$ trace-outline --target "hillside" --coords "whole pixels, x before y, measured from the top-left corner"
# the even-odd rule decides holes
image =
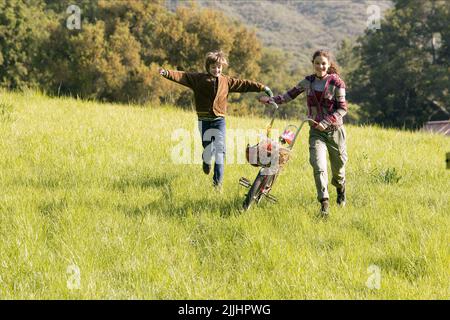
[[[381,15],[392,6],[392,1],[352,1],[348,0],[330,1],[279,1],[275,0],[269,1],[219,1],[197,0],[199,5],[216,9],[256,30],[258,35],[265,46],[283,49],[294,54],[301,64],[308,64],[313,51],[319,48],[327,48],[335,51],[340,42],[345,38],[354,38],[362,34],[366,26],[368,16],[367,9],[369,5],[374,4],[379,6]],[[178,0],[168,0],[167,5],[173,9],[180,5],[186,5],[186,1]]]
[[[445,169],[444,156],[450,149],[450,140],[443,136],[370,127],[347,126],[349,161],[347,168],[348,206],[338,209],[332,202],[331,217],[326,221],[316,218],[318,209],[311,170],[308,160],[307,131],[302,131],[294,150],[294,156],[274,186],[273,192],[280,200],[276,205],[265,202],[245,213],[238,212],[246,191],[237,184],[240,177],[254,178],[258,170],[239,160],[245,145],[232,142],[239,136],[253,137],[258,129],[265,127],[268,119],[227,117],[228,154],[223,194],[213,193],[210,177],[203,174],[195,146],[200,144],[195,113],[169,106],[155,107],[97,103],[68,98],[50,98],[36,92],[14,93],[0,91],[0,291],[3,299],[448,299],[448,250],[450,222],[450,171]],[[274,128],[284,127],[287,121],[276,119]]]

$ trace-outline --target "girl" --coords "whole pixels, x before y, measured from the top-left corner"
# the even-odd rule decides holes
[[[279,104],[286,103],[294,99],[303,92],[306,92],[307,97],[308,117],[316,121],[317,125],[310,124],[309,146],[310,154],[310,163],[313,168],[314,177],[317,191],[317,198],[321,204],[321,211],[322,216],[328,216],[329,210],[328,176],[327,171],[326,153],[328,149],[332,173],[332,184],[337,188],[337,204],[341,206],[345,205],[346,198],[345,193],[345,165],[347,161],[346,140],[346,134],[343,124],[343,118],[347,112],[347,104],[345,98],[345,83],[339,76],[337,67],[329,51],[319,50],[313,54],[312,61],[314,74],[307,76],[291,89],[285,93],[272,98],[262,96],[259,101],[266,103],[273,101]]]

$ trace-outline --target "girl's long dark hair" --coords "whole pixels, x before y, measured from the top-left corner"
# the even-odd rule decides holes
[[[328,74],[335,74],[339,75],[339,68],[335,60],[330,52],[326,50],[321,49],[316,51],[315,51],[312,58],[312,63],[314,63],[314,59],[318,56],[321,56],[327,58],[330,64],[330,66],[327,71]]]

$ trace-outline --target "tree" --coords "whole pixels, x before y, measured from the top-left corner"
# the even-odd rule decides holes
[[[448,90],[450,86],[448,75],[450,70],[448,61],[450,40],[449,24],[450,18],[449,11],[450,3],[442,1],[427,2],[408,0],[397,0],[394,8],[381,23],[381,30],[367,30],[364,36],[359,38],[356,50],[361,62],[357,69],[353,70],[350,75],[351,84],[353,88],[353,100],[361,105],[374,122],[396,127],[417,128],[427,121],[439,106],[450,113]],[[439,33],[442,44],[433,46],[432,38]]]
[[[213,50],[223,50],[229,57],[229,67],[223,71],[227,75],[259,81],[270,86],[278,93],[292,87],[304,73],[291,69],[292,55],[264,50],[255,30],[249,30],[236,20],[231,20],[219,11],[199,8],[195,3],[184,3],[173,12],[168,10],[164,0],[119,0],[115,1],[101,0],[96,1],[80,0],[75,3],[81,10],[81,28],[67,28],[69,14],[66,9],[74,3],[69,0],[0,0],[0,85],[12,88],[19,88],[37,84],[49,94],[77,95],[82,98],[124,102],[153,103],[170,103],[189,108],[192,104],[192,95],[186,94],[187,88],[162,79],[157,71],[158,66],[179,70],[205,72],[204,60],[206,53]],[[230,99],[230,110],[236,106],[240,113],[262,114],[267,111],[255,99],[256,94],[231,94]],[[280,110],[282,116],[295,116],[304,112],[297,107],[303,102],[299,99]]]
[[[40,50],[40,45],[42,41],[48,37],[49,33],[48,27],[53,16],[44,14],[44,3],[40,0],[32,0],[25,2],[24,1],[0,0],[0,86],[12,89],[19,89],[30,86],[37,86],[39,79],[39,74],[36,70],[36,65],[40,63],[36,58]]]
[[[163,1],[135,1],[131,0],[115,1],[100,1],[94,6],[87,2],[80,2],[82,15],[85,10],[89,12],[88,17],[84,19],[80,30],[69,30],[65,25],[66,15],[63,5],[47,0],[48,9],[60,13],[58,22],[53,24],[51,35],[43,46],[51,49],[42,53],[43,67],[41,71],[47,81],[42,81],[49,92],[79,95],[85,98],[93,98],[111,101],[139,102],[154,101],[174,101],[186,107],[191,104],[191,96],[182,93],[188,89],[182,87],[171,92],[163,92],[158,89],[158,84],[149,72],[156,72],[155,64],[187,71],[204,71],[204,61],[206,53],[213,50],[222,50],[229,55],[230,67],[227,72],[239,75],[256,76],[259,72],[259,64],[261,45],[254,32],[246,29],[240,25],[229,20],[219,12],[206,9],[200,9],[195,6],[181,7],[173,14],[164,7]],[[95,16],[90,15],[95,11]]]

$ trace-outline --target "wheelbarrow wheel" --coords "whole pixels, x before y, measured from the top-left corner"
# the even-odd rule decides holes
[[[263,182],[264,178],[262,175],[258,174],[258,175],[253,183],[250,188],[243,203],[243,209],[248,211],[255,200],[259,200],[262,192],[261,191],[261,183]]]
[[[258,174],[258,175],[253,183],[250,188],[243,203],[243,209],[246,210],[250,209],[251,205],[256,201],[258,204],[261,199],[263,190],[264,190],[266,184],[271,180],[270,177],[268,177],[264,175]]]

